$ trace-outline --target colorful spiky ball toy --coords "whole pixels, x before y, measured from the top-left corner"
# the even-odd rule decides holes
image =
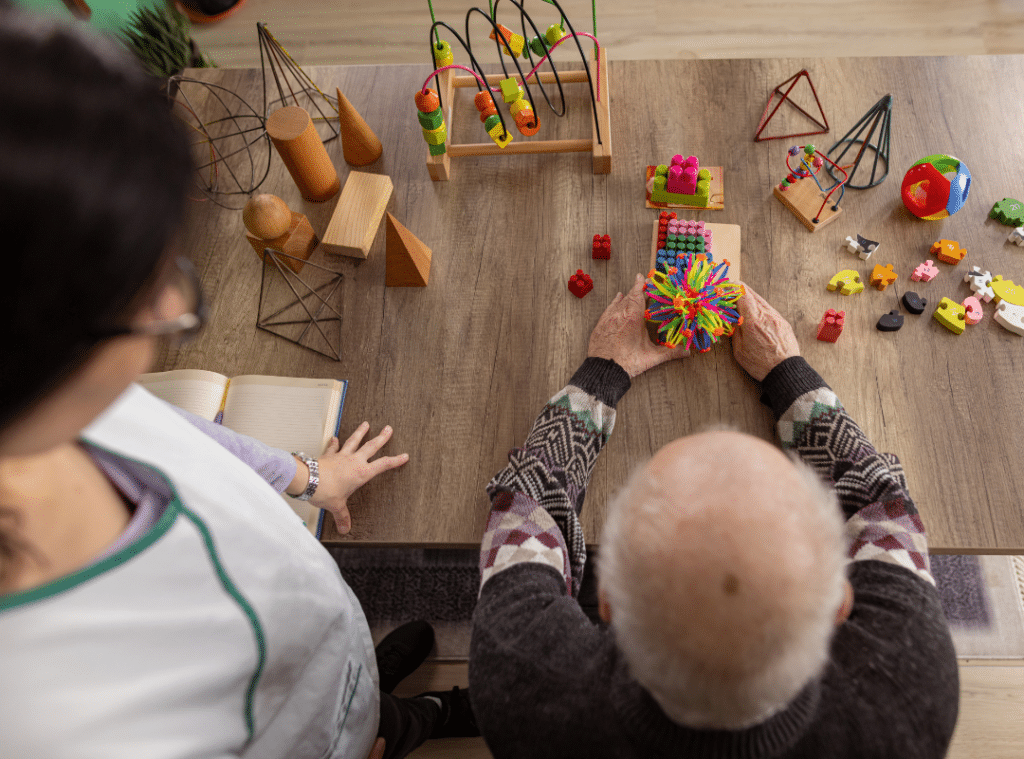
[[[731,336],[742,320],[737,308],[737,302],[745,293],[743,285],[727,279],[729,261],[716,264],[705,254],[692,252],[684,256],[679,266],[670,266],[666,272],[651,270],[643,290],[650,300],[649,306],[645,313],[646,318],[658,325],[657,330],[661,343],[673,347],[684,345],[687,350],[705,352],[723,336]]]

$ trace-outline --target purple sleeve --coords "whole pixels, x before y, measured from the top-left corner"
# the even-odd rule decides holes
[[[190,423],[224,447],[252,469],[278,492],[282,494],[296,475],[297,462],[290,452],[271,447],[251,437],[241,434],[170,404],[168,406]]]

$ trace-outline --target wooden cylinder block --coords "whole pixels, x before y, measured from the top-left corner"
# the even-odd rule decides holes
[[[340,183],[337,173],[315,128],[308,112],[298,106],[287,106],[276,111],[267,119],[266,130],[302,195],[307,201],[322,202],[335,196],[340,191]]]
[[[265,240],[271,240],[279,237],[287,232],[292,222],[292,213],[284,202],[276,196],[271,194],[258,194],[249,199],[243,211],[243,222],[247,230],[255,237]]]

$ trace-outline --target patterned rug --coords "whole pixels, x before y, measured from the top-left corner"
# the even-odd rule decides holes
[[[397,625],[413,619],[427,619],[434,625],[437,637],[437,660],[463,660],[468,658],[471,619],[479,588],[478,550],[427,549],[386,549],[340,546],[329,549],[363,607],[376,642]],[[1024,556],[931,556],[932,569],[959,657],[1003,659],[1024,658]],[[589,555],[580,594],[580,603],[591,618],[596,619],[596,579],[593,574],[594,556]]]

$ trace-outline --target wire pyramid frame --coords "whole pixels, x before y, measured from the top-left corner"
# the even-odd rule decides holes
[[[757,142],[779,139],[786,139],[827,133],[830,129],[827,118],[807,68],[802,70],[775,87],[770,94],[756,129],[754,138]],[[784,103],[787,103],[806,117],[817,127],[818,131],[805,132],[783,135],[761,136],[765,129]],[[799,82],[801,77],[806,78],[817,105],[821,120],[811,115],[793,100],[790,95]],[[777,95],[779,99],[772,110],[772,105]],[[783,92],[785,85],[790,86]]]
[[[341,361],[341,312],[331,304],[331,300],[339,290],[344,277],[342,273],[311,262],[302,260],[272,248],[265,248],[260,287],[260,296],[257,319],[257,328],[336,361]],[[280,273],[295,299],[268,314],[263,314],[265,302],[269,300],[269,288],[273,286],[275,268]],[[315,287],[285,265],[285,259],[302,262],[305,267],[313,267],[330,275],[327,281]],[[301,330],[297,337],[289,336],[284,328],[291,328],[292,334],[301,325]],[[315,346],[317,334],[322,341],[323,351]],[[306,317],[294,318],[287,313],[293,310]],[[315,314],[311,309],[311,305],[316,307]],[[328,334],[336,335],[333,340]]]
[[[849,171],[850,180],[846,185],[853,189],[866,189],[879,185],[887,178],[889,171],[892,108],[893,99],[891,94],[887,94],[874,104],[864,116],[837,142],[828,151],[830,156],[841,146],[846,145],[834,158],[836,164]],[[868,148],[874,152],[870,177],[867,184],[854,184],[853,180]],[[842,164],[843,157],[855,146],[860,146],[852,163]],[[879,160],[884,161],[884,172],[878,175]],[[872,143],[877,128],[879,129],[877,139]],[[830,165],[829,172],[836,178]]]
[[[316,124],[328,124],[329,136],[320,135],[326,143],[340,136],[339,111],[336,98],[331,98],[323,92],[273,35],[263,22],[257,22],[257,29],[263,84],[263,118],[268,118],[270,108],[294,105],[310,111]],[[268,88],[271,78],[276,86],[278,98],[268,102]],[[267,75],[268,66],[270,71],[270,80]],[[314,108],[319,116],[312,114]]]

